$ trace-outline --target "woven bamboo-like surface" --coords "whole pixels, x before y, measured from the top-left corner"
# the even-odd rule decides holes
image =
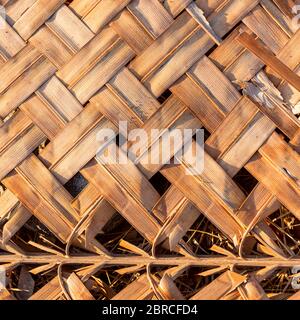
[[[298,1],[260,0],[73,0],[0,0],[8,15],[0,32],[0,178],[2,186],[0,201],[0,261],[2,273],[6,273],[6,283],[0,286],[0,299],[297,299],[299,295],[290,285],[292,279],[278,292],[271,292],[266,283],[274,281],[278,273],[300,266],[297,232],[291,237],[287,227],[276,223],[288,217],[297,224],[300,214],[300,123],[298,119],[300,94],[300,35],[291,10]],[[146,165],[142,163],[104,164],[96,157],[98,130],[108,128],[116,131],[119,121],[128,121],[130,129],[190,129],[205,128],[206,135],[203,173],[194,176],[186,174],[186,164]],[[145,145],[143,151],[146,155],[154,146]]]

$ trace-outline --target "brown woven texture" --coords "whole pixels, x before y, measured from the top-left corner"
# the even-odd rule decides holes
[[[0,199],[0,265],[7,278],[0,288],[0,299],[292,299],[297,299],[297,291],[292,289],[290,276],[279,293],[266,290],[266,283],[280,281],[276,274],[300,265],[297,232],[293,239],[284,227],[276,226],[272,214],[287,216],[297,222],[300,217],[300,123],[297,117],[300,94],[300,35],[291,9],[298,1],[260,0],[73,0],[0,0],[6,11],[7,16],[0,31],[0,178],[3,190]],[[204,171],[198,175],[187,175],[184,161],[174,165],[173,153],[169,164],[145,165],[141,162],[125,164],[104,164],[96,156],[98,131],[105,128],[117,131],[119,121],[128,121],[130,129],[205,129]],[[144,154],[156,146],[144,145]]]

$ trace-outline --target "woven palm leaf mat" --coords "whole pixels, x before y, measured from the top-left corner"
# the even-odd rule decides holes
[[[298,299],[298,292],[300,228],[300,123],[298,119],[300,111],[300,34],[297,12],[299,0],[76,0],[0,0],[6,15],[1,18],[0,37],[0,178],[1,182],[0,215],[0,299],[97,299]],[[178,146],[163,163],[149,165],[139,161],[112,164],[103,162],[97,155],[98,144],[97,133],[104,128],[117,133],[119,121],[127,122],[130,130],[143,128],[147,133],[154,129],[204,129],[204,169],[197,175],[186,174],[187,166],[183,158],[176,164],[173,156],[183,145]],[[142,146],[143,156],[153,151],[159,156],[161,148],[146,143]],[[117,140],[114,144],[118,151],[123,147]]]

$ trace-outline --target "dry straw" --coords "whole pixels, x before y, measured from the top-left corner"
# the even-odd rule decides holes
[[[298,299],[300,222],[300,132],[299,111],[300,89],[299,64],[300,60],[299,1],[259,0],[114,0],[32,0],[0,0],[2,8],[0,35],[0,175],[1,185],[0,208],[0,299],[226,299]],[[107,128],[117,133],[119,121],[127,121],[129,130],[141,128],[148,133],[153,129],[168,130],[205,129],[204,170],[196,175],[187,175],[188,164],[182,159],[176,164],[174,158],[183,145],[176,145],[164,163],[148,163],[128,161],[127,165],[102,163],[96,155],[99,144],[96,133]],[[152,151],[160,157],[163,146],[159,143],[141,144],[141,159]]]

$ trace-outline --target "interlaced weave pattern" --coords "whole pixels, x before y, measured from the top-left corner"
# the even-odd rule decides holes
[[[0,281],[0,299],[265,299],[276,298],[276,294],[264,290],[266,281],[273,279],[277,272],[300,266],[297,237],[292,245],[284,237],[285,229],[276,226],[269,217],[279,211],[300,220],[300,123],[298,119],[300,94],[300,33],[292,9],[299,2],[271,0],[73,0],[0,0],[6,11],[6,19],[1,18],[0,39],[0,177],[3,191],[0,197],[0,274],[6,274],[6,281]],[[174,165],[174,153],[170,154],[170,163],[161,165],[130,162],[126,164],[105,164],[95,155],[98,147],[97,134],[104,127],[117,132],[119,121],[127,121],[130,129],[205,129],[204,171],[199,175],[187,175],[184,161]],[[203,251],[196,248],[202,243],[189,241],[188,231],[205,235],[202,220],[213,227],[212,237],[225,239],[226,246],[216,245]],[[121,227],[115,226],[118,215],[125,219],[135,237],[118,237],[116,246],[108,246],[105,236],[116,237]],[[127,280],[117,290],[101,272],[109,269]],[[289,283],[280,295],[281,299],[297,299],[299,295]],[[258,183],[250,190],[246,190],[247,182],[239,183],[241,172]],[[154,148],[157,154],[162,150],[157,146],[145,144],[142,149],[144,156]],[[179,284],[179,280],[189,274],[194,283]],[[163,183],[170,186],[163,192],[156,186]],[[78,187],[80,192],[69,190],[72,184]]]

